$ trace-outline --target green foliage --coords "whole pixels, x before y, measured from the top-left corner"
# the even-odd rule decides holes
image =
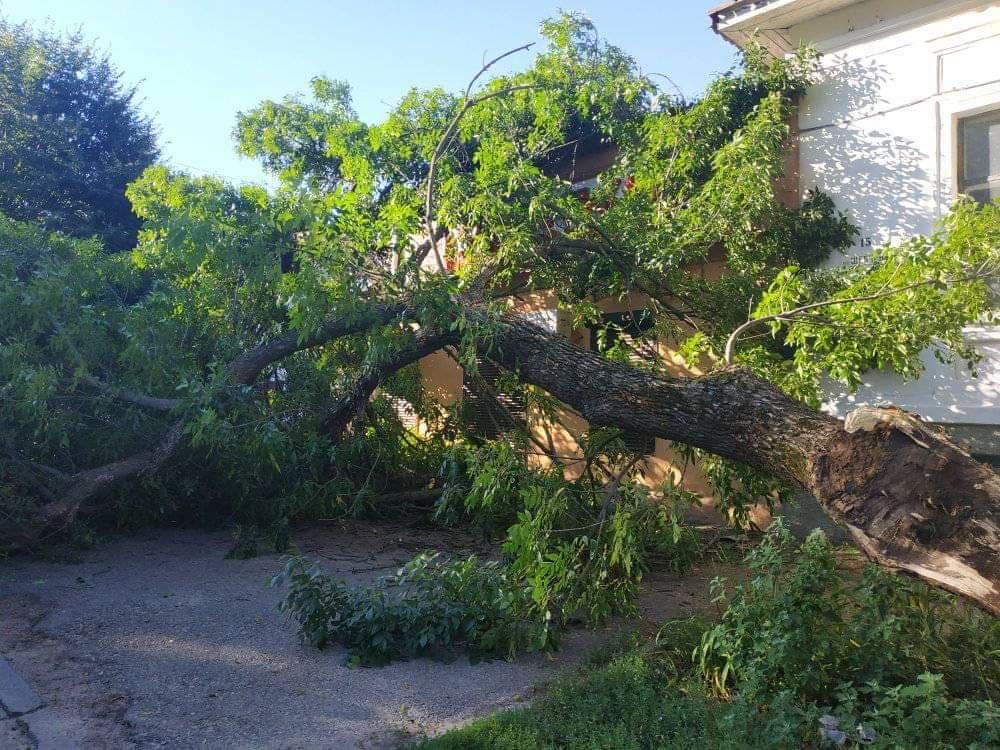
[[[743,464],[725,459],[702,450],[678,444],[675,449],[687,465],[696,465],[703,474],[712,490],[713,504],[735,528],[748,529],[755,526],[750,518],[753,508],[762,504],[771,512],[780,504],[786,507],[796,502],[793,489],[786,483],[778,481],[768,472]]]
[[[709,749],[766,748],[801,748],[803,735],[801,724],[784,716],[781,705],[760,710],[743,704],[728,706],[717,704],[695,691],[682,692],[666,682],[654,662],[634,652],[614,658],[610,664],[582,671],[554,683],[534,707],[499,714],[423,744],[427,748],[526,750],[530,748],[677,748]]]
[[[75,465],[99,465],[128,453],[148,432],[162,427],[163,418],[138,409],[116,408],[109,399],[83,386],[78,379],[87,372],[83,360],[100,361],[117,347],[130,348],[121,334],[127,325],[121,300],[138,281],[126,266],[124,256],[106,256],[97,242],[47,234],[36,225],[11,221],[0,214],[0,364],[0,540],[11,529],[30,527],[41,488],[52,478],[33,464],[32,459],[69,473]],[[153,372],[140,365],[133,373],[131,385]]]
[[[445,492],[435,508],[434,517],[443,523],[455,523],[462,519],[470,521],[489,538],[506,531],[515,521],[517,512],[521,505],[521,492],[534,480],[542,477],[529,470],[523,452],[509,442],[497,439],[478,447],[462,444],[455,446],[449,453],[441,467],[442,478],[445,482]]]
[[[475,557],[442,561],[436,555],[420,554],[399,570],[396,576],[382,578],[372,586],[352,587],[316,570],[301,558],[292,558],[274,583],[289,582],[289,593],[280,606],[298,621],[302,638],[318,648],[334,642],[341,643],[349,650],[348,664],[367,666],[381,665],[397,659],[424,656],[451,656],[457,648],[465,648],[473,658],[505,656],[540,645],[541,625],[525,619],[524,591],[496,562],[481,562]]]
[[[274,300],[282,280],[273,247],[285,231],[275,205],[260,190],[231,190],[213,180],[188,180],[155,167],[129,189],[136,206],[146,219],[142,245],[131,253],[107,255],[96,241],[75,240],[0,217],[0,378],[0,445],[0,538],[31,528],[37,506],[63,487],[62,475],[107,463],[154,444],[173,417],[185,416],[186,443],[165,473],[121,486],[98,512],[100,521],[128,527],[166,520],[213,524],[232,516],[239,524],[238,554],[251,554],[259,537],[283,546],[289,518],[319,517],[364,506],[364,498],[419,472],[431,477],[440,461],[440,441],[417,441],[402,425],[390,401],[397,395],[408,398],[421,416],[432,417],[440,408],[423,398],[418,375],[412,370],[398,373],[368,407],[365,423],[335,447],[323,430],[324,405],[331,397],[331,382],[344,381],[343,364],[361,359],[362,341],[291,357],[269,372],[265,388],[234,388],[226,384],[221,365],[246,348],[281,332],[284,313]],[[175,399],[176,406],[165,413],[122,401],[90,384],[89,377],[119,387]]]
[[[798,548],[778,522],[749,557],[750,579],[722,601],[728,606],[715,627],[698,618],[667,621],[651,644],[632,638],[611,645],[590,662],[557,680],[529,708],[503,712],[424,743],[425,748],[817,748],[826,747],[902,749],[988,748],[1000,744],[1000,710],[994,702],[998,693],[997,648],[1000,636],[995,621],[921,585],[868,568],[858,580],[845,580],[825,539],[817,532]]]
[[[923,675],[911,683],[888,689],[871,688],[867,709],[854,711],[849,699],[830,715],[817,705],[795,703],[787,693],[758,705],[738,696],[729,701],[719,701],[701,691],[698,684],[664,672],[662,656],[634,651],[614,657],[609,663],[589,666],[558,679],[531,707],[503,712],[423,743],[428,750],[452,749],[526,750],[563,748],[668,749],[674,748],[794,750],[835,746],[823,740],[821,717],[836,718],[846,730],[843,748],[889,750],[947,750],[951,748],[990,748],[1000,742],[1000,711],[991,702],[950,698],[938,677]],[[864,741],[857,727],[865,731]]]
[[[63,38],[0,19],[0,175],[0,212],[14,219],[37,221],[48,231],[57,230],[81,238],[97,235],[109,250],[121,250],[134,246],[139,223],[125,197],[125,187],[158,157],[154,128],[137,108],[135,89],[122,86],[121,73],[78,33]]]
[[[308,97],[270,101],[240,115],[236,130],[240,149],[280,178],[277,190],[233,186],[150,167],[127,190],[143,225],[137,248],[109,259],[95,242],[73,242],[4,220],[0,227],[0,365],[5,454],[0,469],[0,502],[13,527],[26,522],[55,492],[49,480],[150,448],[173,420],[184,421],[184,444],[163,473],[119,488],[96,513],[128,527],[169,517],[202,523],[228,513],[239,523],[237,548],[248,555],[264,536],[283,546],[290,519],[366,512],[388,488],[426,486],[438,475],[446,487],[439,518],[472,521],[490,538],[504,536],[513,576],[531,590],[531,605],[557,622],[577,615],[594,622],[628,606],[649,550],[658,547],[682,568],[696,546],[671,503],[651,510],[631,475],[612,481],[631,459],[618,435],[596,429],[584,438],[585,472],[575,483],[525,466],[526,441],[474,451],[467,423],[436,404],[413,367],[388,376],[334,445],[328,419],[363,373],[412,341],[416,328],[453,332],[459,361],[468,369],[488,345],[502,304],[490,299],[492,284],[554,290],[565,311],[594,326],[600,297],[627,301],[644,292],[657,338],[673,338],[691,358],[719,352],[749,308],[760,316],[821,298],[855,296],[899,282],[922,283],[903,296],[823,308],[824,314],[775,322],[775,340],[739,348],[739,358],[798,398],[815,404],[821,375],[832,374],[854,385],[870,365],[917,375],[919,350],[930,344],[973,362],[958,333],[987,309],[984,282],[945,283],[994,261],[998,209],[959,205],[940,234],[883,251],[872,267],[820,273],[816,266],[851,243],[854,230],[828,197],[814,193],[795,211],[778,204],[773,187],[783,168],[789,118],[816,65],[812,51],[775,61],[752,45],[739,63],[690,103],[659,89],[623,50],[606,42],[583,15],[563,14],[542,23],[543,46],[521,70],[497,77],[487,70],[467,94],[412,90],[377,124],[359,120],[346,83],[314,78]],[[3,26],[4,66],[24,77],[49,70],[45,58],[90,61],[100,69],[84,83],[119,97],[121,118],[134,118],[112,70],[77,43],[28,39],[27,31]],[[296,352],[270,367],[249,387],[230,385],[225,365],[250,348],[284,335],[305,344],[332,320],[369,321],[373,304],[402,311],[355,334]],[[722,508],[739,524],[753,502],[783,493],[763,472],[702,456]],[[583,202],[574,187],[577,156],[599,154],[611,145],[613,161]],[[177,400],[171,410],[153,411],[113,397],[119,387]],[[719,278],[690,271],[723,255],[731,272]],[[395,410],[404,400],[421,419],[422,434],[406,428]],[[432,249],[421,244],[429,223],[448,230]],[[531,408],[553,413],[551,398],[528,391]],[[635,363],[636,354],[620,343],[605,353]],[[467,301],[485,299],[489,315],[469,316]],[[649,355],[639,365],[662,372],[666,363]],[[687,342],[690,317],[701,323]],[[600,486],[617,484],[608,502]]]
[[[776,275],[754,311],[754,317],[763,318],[826,300],[873,298],[831,305],[769,323],[771,331],[791,352],[791,356],[775,356],[758,346],[743,353],[743,361],[764,373],[791,394],[811,403],[818,403],[820,379],[825,375],[841,380],[850,389],[857,388],[865,371],[874,368],[895,372],[908,379],[919,377],[925,367],[919,355],[929,349],[940,362],[963,363],[973,372],[980,356],[961,335],[965,326],[991,318],[989,280],[996,277],[1000,264],[1000,202],[980,207],[967,200],[957,202],[936,233],[877,250],[866,265],[850,265],[817,273],[792,265]],[[876,296],[896,288],[899,293]]]
[[[511,655],[517,650],[552,648],[573,619],[596,626],[615,614],[634,612],[637,589],[652,555],[661,556],[674,570],[685,571],[701,551],[697,534],[680,522],[681,504],[691,499],[678,489],[671,504],[652,504],[644,487],[623,481],[613,496],[586,481],[568,482],[559,471],[530,469],[521,454],[505,443],[498,442],[452,452],[445,464],[446,476],[465,493],[446,492],[435,514],[440,518],[468,517],[482,529],[493,533],[501,521],[509,525],[502,546],[503,562],[480,562],[475,559],[429,564],[425,555],[417,557],[395,578],[383,579],[370,586],[351,589],[295,560],[284,577],[291,587],[282,607],[294,615],[307,642],[320,646],[332,641],[343,643],[362,663],[382,663],[392,659],[463,646],[473,654]],[[476,613],[477,625],[440,629],[437,636],[429,639],[412,612],[423,608],[422,597],[441,598],[447,590],[459,610]],[[364,607],[375,607],[384,636],[365,638],[340,623],[360,621],[354,614]],[[475,576],[482,593],[478,594],[473,586],[456,590],[453,582]],[[455,467],[459,454],[468,466],[460,472]],[[370,653],[366,643],[378,641],[380,651]],[[456,615],[440,612],[433,616],[448,617],[454,625]],[[398,586],[404,593],[396,598],[388,592]],[[495,617],[496,632],[485,626]],[[471,484],[461,483],[466,476],[473,478]]]
[[[725,696],[734,688],[750,700],[767,700],[788,691],[801,700],[831,703],[841,685],[905,685],[926,672],[942,675],[943,685],[953,695],[996,700],[1000,695],[1000,625],[996,619],[961,605],[947,595],[869,566],[858,581],[844,580],[827,539],[817,530],[798,549],[780,521],[770,527],[762,543],[746,558],[751,578],[728,595],[722,581],[717,582],[717,601],[727,605],[720,623],[706,633],[696,653],[700,672],[716,692]]]

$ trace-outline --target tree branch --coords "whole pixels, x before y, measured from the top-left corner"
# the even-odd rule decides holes
[[[871,301],[899,294],[917,288],[934,284],[962,284],[994,277],[996,273],[987,273],[983,268],[974,273],[963,277],[948,279],[927,279],[891,289],[884,289],[874,293],[844,298],[832,299],[807,304],[788,311],[749,320],[738,327],[732,332],[727,340],[724,352],[724,361],[726,365],[732,365],[735,345],[739,338],[749,330],[764,324],[776,321],[788,322],[813,310],[834,305]]]
[[[409,343],[394,350],[387,357],[370,357],[363,366],[361,373],[355,381],[349,393],[341,399],[325,420],[329,435],[334,442],[338,442],[349,425],[366,406],[375,390],[391,375],[406,366],[458,340],[459,336],[456,332],[441,332],[428,329],[419,329]]]
[[[456,133],[460,121],[469,110],[478,104],[491,98],[520,90],[537,87],[535,83],[512,86],[474,98],[470,98],[472,90],[478,80],[498,62],[516,53],[530,49],[535,43],[529,43],[507,51],[484,64],[472,78],[466,88],[462,105],[449,122],[444,131],[430,159],[425,196],[425,226],[430,242],[428,248],[415,253],[408,265],[418,270],[430,250],[433,252],[440,271],[445,271],[445,266],[437,246],[436,229],[434,225],[433,195],[437,164],[441,157],[450,146]]]
[[[82,504],[119,481],[141,475],[148,475],[157,472],[178,448],[184,433],[185,419],[178,419],[168,429],[154,448],[140,452],[126,458],[69,476],[69,488],[55,501],[42,506],[38,520],[43,529],[60,530],[67,528],[74,520]]]
[[[169,411],[175,408],[180,402],[176,399],[158,398],[136,391],[111,385],[88,373],[80,377],[80,381],[115,398],[154,410]],[[82,354],[60,321],[50,313],[49,318],[57,332],[61,335],[63,341],[81,368],[87,369],[87,364]]]
[[[406,301],[390,304],[375,304],[351,315],[330,320],[318,329],[305,335],[296,331],[291,331],[262,344],[234,359],[227,368],[227,378],[233,385],[250,385],[267,366],[295,352],[315,347],[345,336],[362,332],[406,317],[408,309]]]
[[[118,387],[107,383],[92,375],[87,374],[78,378],[81,382],[116,399],[137,405],[144,408],[161,411],[170,411],[176,408],[180,403],[179,399],[155,397],[144,393],[125,388]]]
[[[116,461],[70,475],[59,474],[65,489],[54,499],[42,506],[35,521],[37,528],[35,533],[26,533],[17,541],[30,543],[42,532],[67,528],[74,520],[82,505],[120,481],[142,475],[149,475],[159,471],[181,444],[185,431],[186,419],[181,417],[161,436],[156,446]],[[297,351],[319,346],[341,337],[364,331],[406,317],[407,304],[401,303],[373,305],[351,316],[334,319],[306,336],[293,331],[277,337],[235,358],[226,369],[228,382],[235,385],[250,385],[265,367]],[[152,407],[158,400],[111,386],[95,379],[96,383],[86,378],[84,382],[133,403],[149,399]],[[421,355],[408,348],[401,356],[407,354],[418,360]],[[382,382],[375,374],[369,373],[378,382]]]

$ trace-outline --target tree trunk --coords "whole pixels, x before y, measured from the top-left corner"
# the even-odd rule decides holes
[[[632,430],[699,447],[720,456],[765,469],[812,492],[829,516],[847,527],[867,555],[880,565],[914,575],[930,583],[962,595],[995,614],[1000,612],[1000,477],[912,416],[898,410],[866,410],[867,419],[852,420],[861,428],[849,433],[837,419],[809,409],[744,368],[731,368],[699,378],[672,379],[604,359],[521,319],[508,316],[499,327],[487,354],[531,383],[578,410],[591,424]]]

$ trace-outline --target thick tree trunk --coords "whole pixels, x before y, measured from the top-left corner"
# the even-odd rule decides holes
[[[1000,608],[1000,477],[924,424],[899,410],[880,410],[857,422],[861,429],[849,433],[838,420],[805,407],[745,369],[731,368],[701,378],[670,379],[602,358],[521,319],[508,316],[499,327],[488,354],[527,382],[538,386],[579,411],[591,424],[620,427],[699,447],[721,456],[763,468],[812,492],[832,519],[847,526],[863,550],[877,563],[913,575],[964,596],[997,615]]]

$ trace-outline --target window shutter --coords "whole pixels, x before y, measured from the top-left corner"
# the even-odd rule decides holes
[[[492,439],[526,423],[526,407],[522,394],[518,391],[505,390],[501,387],[502,373],[501,369],[489,359],[477,357],[477,372],[463,371],[463,412],[472,429],[473,433],[485,439]]]

